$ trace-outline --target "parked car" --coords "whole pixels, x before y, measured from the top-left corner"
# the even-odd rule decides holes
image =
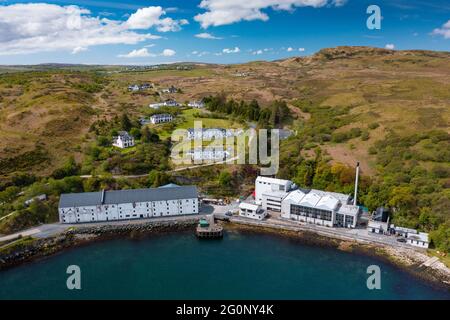
[[[397,241],[399,242],[406,243],[406,239],[404,238],[398,238]]]

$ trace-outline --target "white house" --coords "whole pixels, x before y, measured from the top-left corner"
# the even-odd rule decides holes
[[[138,189],[94,192],[65,194],[61,195],[58,208],[60,223],[79,223],[121,220],[149,218],[155,217],[185,215],[198,214],[199,210],[197,190],[195,186],[167,186],[163,188]]]
[[[242,202],[239,206],[239,215],[245,217],[258,220],[262,220],[266,217],[267,213],[260,205],[258,205],[250,203]]]
[[[233,136],[234,135],[233,131],[224,129],[222,128],[200,128],[198,129],[190,128],[188,129],[187,130],[187,138],[191,140],[198,140],[205,139],[203,140],[221,139]]]
[[[162,107],[168,106],[169,107],[177,107],[180,105],[177,101],[172,99],[169,99],[163,102],[149,104],[149,107],[153,109],[158,109]]]
[[[188,107],[197,108],[204,108],[205,106],[205,105],[203,101],[191,101],[188,103]]]
[[[124,131],[119,131],[118,134],[118,136],[114,137],[113,146],[115,146],[121,148],[125,148],[134,146],[135,142],[134,139],[128,132]]]
[[[178,91],[178,89],[172,85],[173,86],[168,87],[170,88],[163,89],[162,88],[161,93],[177,93]]]
[[[279,191],[283,192],[287,192],[292,189],[293,189],[295,185],[292,181],[288,180],[279,179],[260,176],[258,176],[255,182],[255,202],[258,204],[262,204],[263,198],[263,193],[279,192]]]
[[[174,119],[173,118],[171,114],[167,114],[168,113],[164,114],[156,114],[151,116],[150,118],[150,122],[153,124],[163,123],[170,122]]]
[[[189,150],[186,154],[187,156],[191,158],[191,160],[198,161],[220,161],[225,160],[230,157],[230,151],[223,150],[219,148],[203,148],[199,149]]]

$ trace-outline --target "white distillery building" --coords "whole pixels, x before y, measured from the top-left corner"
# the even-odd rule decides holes
[[[255,201],[258,205],[263,203],[263,195],[264,193],[270,197],[271,193],[273,195],[272,200],[278,199],[275,202],[279,209],[281,209],[281,202],[278,197],[284,198],[288,191],[295,188],[295,184],[292,181],[267,177],[258,176],[255,182]],[[272,201],[266,200],[267,201],[271,202]]]
[[[426,233],[420,232],[415,229],[408,228],[396,226],[392,223],[390,226],[390,233],[406,238],[406,243],[414,246],[424,248],[428,248],[429,246],[429,237],[428,233]]]
[[[60,223],[79,223],[120,220],[137,219],[168,216],[173,216],[195,214],[199,214],[198,194],[195,186],[169,186],[161,188],[135,189],[127,190],[106,191],[81,193],[61,194],[58,210],[59,214]]]
[[[118,134],[118,136],[114,137],[113,143],[113,147],[114,146],[121,148],[125,148],[134,146],[135,144],[134,138],[127,132],[125,131],[119,131]]]
[[[259,205],[254,204],[250,203],[242,202],[239,206],[239,215],[245,217],[257,220],[263,220],[267,214],[267,211],[262,209],[263,208]]]
[[[318,190],[302,190],[298,189],[289,193],[282,201],[281,217],[287,219],[320,225],[330,227],[338,227],[355,228],[360,214],[360,209],[357,205],[350,204],[350,198],[348,195]]]
[[[166,114],[157,114],[153,115],[150,117],[150,121],[152,124],[156,124],[170,122],[173,120],[173,116],[170,114],[164,113]]]

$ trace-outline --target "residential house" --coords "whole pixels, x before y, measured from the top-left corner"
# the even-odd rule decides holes
[[[134,146],[135,144],[134,138],[127,132],[125,131],[119,131],[118,134],[118,136],[114,137],[113,143],[113,147],[114,146],[121,148],[126,148]]]
[[[170,122],[174,119],[173,118],[171,114],[164,113],[166,114],[156,114],[151,116],[150,118],[150,122],[153,124],[156,124]]]

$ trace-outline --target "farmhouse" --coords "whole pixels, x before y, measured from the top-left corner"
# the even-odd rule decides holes
[[[239,206],[239,215],[245,217],[258,220],[263,220],[267,213],[266,211],[262,209],[260,205],[252,204],[253,203],[241,202]]]
[[[172,85],[173,86],[171,86],[168,88],[161,90],[161,93],[177,93],[178,91],[178,89]]]
[[[157,188],[105,191],[81,193],[61,194],[58,210],[60,223],[81,223],[90,222],[135,219],[193,214],[198,214],[199,210],[197,190],[195,186],[169,186],[164,188]]]
[[[118,134],[118,136],[114,137],[113,143],[113,147],[114,146],[121,148],[125,148],[134,146],[135,143],[134,139],[128,132],[124,131],[119,131]]]
[[[205,105],[203,101],[191,101],[188,103],[188,107],[197,108],[204,108],[205,106]]]
[[[173,118],[171,114],[164,113],[166,114],[156,114],[150,117],[150,121],[152,124],[156,124],[170,122],[174,119]]]

